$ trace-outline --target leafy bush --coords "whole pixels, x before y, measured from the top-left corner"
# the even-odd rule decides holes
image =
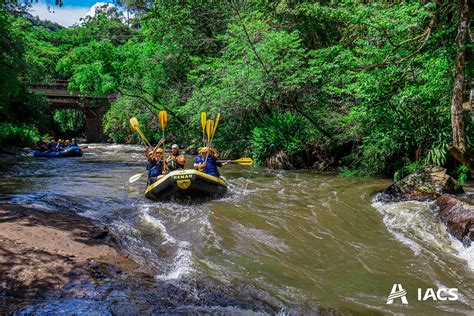
[[[54,112],[54,120],[56,124],[59,128],[62,133],[68,130],[77,130],[84,129],[85,125],[85,120],[84,115],[82,111],[65,109],[63,110],[58,110]]]
[[[465,184],[465,183],[468,178],[470,174],[470,172],[468,168],[466,166],[462,165],[456,169],[455,173],[458,175],[457,180],[461,185]]]
[[[361,176],[361,174],[360,170],[356,169],[352,169],[345,166],[339,170],[339,174],[338,175],[342,177],[354,177]]]
[[[137,143],[142,141],[141,140],[135,131],[131,127],[129,121],[131,117],[136,117],[140,124],[140,128],[147,138],[150,139],[152,135],[152,127],[149,126],[149,122],[154,121],[151,115],[144,112],[143,108],[136,99],[122,97],[113,104],[104,117],[103,125],[104,127],[104,131],[111,140],[115,142],[133,142]]]
[[[284,112],[265,117],[263,126],[255,127],[252,133],[251,142],[253,157],[257,165],[264,165],[265,161],[277,151],[282,150],[287,154],[294,165],[299,167],[303,166],[303,158],[305,151],[305,146],[311,143],[312,138],[305,119],[300,115],[288,112]]]
[[[29,125],[15,125],[10,123],[2,122],[0,124],[0,144],[19,146],[30,146],[34,144],[39,138],[39,133],[37,128],[33,126]]]
[[[420,168],[424,165],[417,161],[413,162],[411,162],[407,164],[402,168],[398,170],[394,173],[394,181],[398,181]]]
[[[424,160],[424,164],[427,165],[432,164],[442,166],[446,163],[448,152],[446,143],[438,146],[434,145],[428,150]]]

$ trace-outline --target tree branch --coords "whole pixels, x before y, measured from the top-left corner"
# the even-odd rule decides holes
[[[269,71],[266,66],[266,65],[258,53],[252,41],[245,25],[238,9],[234,4],[233,1],[230,1],[231,6],[234,10],[236,13],[238,17],[246,37],[249,44],[257,59],[268,76],[270,75]]]
[[[139,99],[144,102],[147,106],[148,110],[155,115],[156,114],[150,107],[157,111],[161,109],[144,97],[140,95],[133,94],[124,92],[124,91],[119,88],[115,89],[121,94],[126,96],[135,98]],[[187,123],[172,110],[171,110],[167,107],[163,105],[162,106],[163,108],[178,120],[181,124],[186,125]]]
[[[436,15],[434,13],[431,19],[430,23],[426,30],[421,34],[415,37],[411,38],[399,43],[394,44],[389,40],[390,44],[395,47],[390,51],[392,52],[405,44],[413,42],[420,39],[424,39],[420,42],[420,46],[414,51],[408,55],[399,59],[396,61],[389,62],[387,60],[390,55],[391,54],[387,54],[387,56],[383,62],[369,65],[363,66],[356,68],[349,68],[349,70],[357,72],[364,70],[378,68],[384,68],[388,66],[393,64],[398,65],[419,53],[423,48],[427,42],[430,37],[432,29],[434,25],[436,19]],[[381,29],[379,27],[365,23],[360,23],[367,25]]]

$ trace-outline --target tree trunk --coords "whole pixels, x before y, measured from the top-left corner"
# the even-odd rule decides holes
[[[456,58],[456,71],[453,89],[451,108],[451,118],[453,138],[453,147],[461,154],[466,154],[466,144],[464,122],[463,105],[462,107],[464,92],[464,81],[465,59],[465,44],[469,27],[469,0],[459,0],[460,8],[460,19],[458,28],[458,32],[456,40],[457,57]]]

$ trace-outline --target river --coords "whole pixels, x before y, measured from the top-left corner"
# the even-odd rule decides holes
[[[229,191],[223,199],[198,204],[167,202],[159,203],[144,199],[145,177],[132,184],[127,183],[130,176],[144,170],[143,148],[139,146],[90,144],[81,158],[57,159],[38,159],[27,157],[3,161],[0,172],[0,194],[3,203],[21,204],[50,212],[61,211],[73,212],[107,225],[136,260],[154,274],[156,282],[175,282],[209,276],[232,284],[233,280],[254,286],[267,295],[289,304],[320,305],[359,314],[375,313],[472,314],[474,293],[474,247],[466,248],[448,235],[444,226],[436,217],[436,211],[431,203],[411,202],[384,204],[376,201],[373,194],[391,184],[389,180],[374,178],[348,178],[305,170],[297,171],[275,171],[231,165],[222,168],[221,173],[229,181]],[[417,289],[436,288],[441,287],[458,288],[459,301],[417,301],[416,296]],[[408,293],[408,306],[399,301],[391,305],[385,303],[394,283],[401,284]],[[63,310],[57,300],[48,310],[44,305],[30,306],[28,311],[48,311]],[[76,306],[84,306],[85,299]]]

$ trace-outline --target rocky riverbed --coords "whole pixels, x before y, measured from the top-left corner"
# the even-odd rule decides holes
[[[97,225],[89,219],[73,214],[48,213],[24,207],[11,205],[0,205],[0,296],[15,298],[31,298],[46,297],[64,289],[66,285],[76,284],[93,283],[98,280],[113,279],[134,271],[138,265],[124,253],[107,230]]]
[[[474,197],[465,193],[462,187],[450,176],[446,173],[446,169],[438,166],[433,166],[420,169],[393,184],[386,189],[380,197],[383,201],[393,201],[397,202],[411,200],[418,200],[435,199],[439,216],[446,226],[449,233],[454,237],[462,242],[464,246],[469,247],[474,239]]]

